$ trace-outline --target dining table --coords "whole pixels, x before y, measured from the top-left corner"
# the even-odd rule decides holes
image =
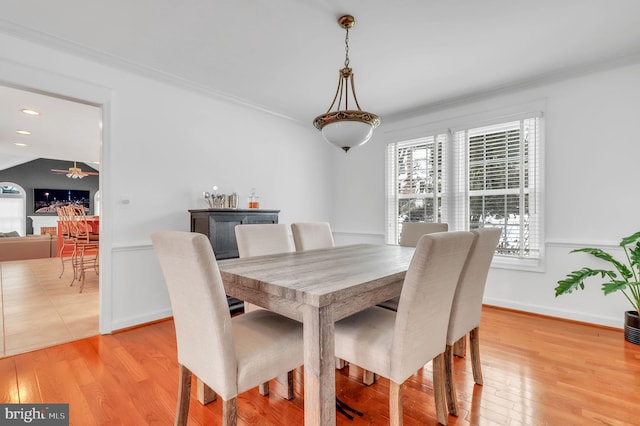
[[[396,245],[356,244],[323,249],[233,259],[219,260],[218,264],[226,293],[231,296],[254,304],[303,323],[304,355],[304,425],[336,425],[335,361],[334,348],[334,322],[399,295],[414,251],[414,247],[404,247]]]

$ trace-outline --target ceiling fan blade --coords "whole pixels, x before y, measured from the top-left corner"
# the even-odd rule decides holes
[[[59,173],[69,173],[69,171],[67,170],[61,170],[55,169],[51,169],[51,171]]]

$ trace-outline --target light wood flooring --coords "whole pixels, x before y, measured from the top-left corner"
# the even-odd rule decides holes
[[[87,271],[84,291],[79,294],[79,285],[77,281],[70,287],[73,275],[69,264],[65,265],[65,274],[60,278],[61,264],[59,258],[18,261],[0,262],[0,357],[9,356],[99,334],[98,318],[99,314],[98,275],[93,271]]]
[[[498,309],[485,306],[480,333],[480,346],[485,386],[474,385],[469,358],[454,360],[454,371],[460,409],[459,417],[448,416],[450,425],[631,426],[640,424],[640,347],[624,341],[622,331]],[[111,335],[97,336],[20,355],[0,359],[0,403],[31,403],[66,402],[70,404],[70,425],[169,425],[173,423],[178,386],[174,321],[168,320]],[[352,365],[336,372],[336,393],[340,399],[365,413],[351,421],[337,413],[337,425],[387,425],[389,381],[383,378],[368,387],[361,384],[361,370]],[[303,421],[303,371],[300,367],[295,374],[295,397],[290,402],[272,394],[263,398],[255,388],[238,397],[238,425],[301,425]],[[436,425],[430,363],[403,384],[404,425]],[[198,404],[193,385],[189,417],[189,425],[218,425],[221,418],[221,403],[217,400],[205,406]]]

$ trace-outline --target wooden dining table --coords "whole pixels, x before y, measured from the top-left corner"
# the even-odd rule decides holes
[[[231,296],[265,308],[303,323],[304,347],[304,417],[306,425],[336,425],[335,363],[334,348],[334,322],[400,294],[404,278],[415,248],[392,245],[359,244],[332,248],[218,261],[226,293]]]

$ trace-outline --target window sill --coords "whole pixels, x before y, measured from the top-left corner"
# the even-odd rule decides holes
[[[492,268],[516,270],[527,272],[545,272],[544,260],[541,258],[533,259],[511,258],[498,256],[494,256],[491,266]]]

